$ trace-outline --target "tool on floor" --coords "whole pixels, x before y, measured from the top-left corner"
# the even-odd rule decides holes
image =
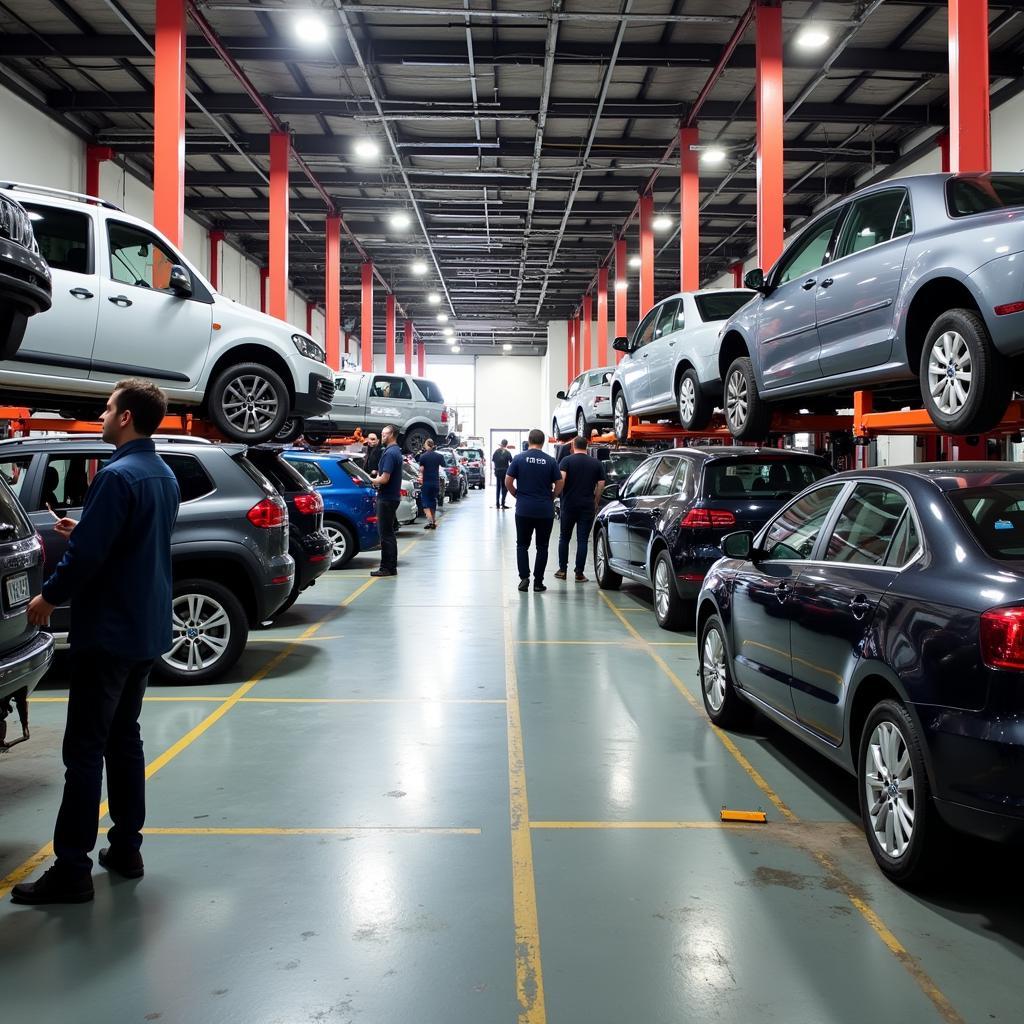
[[[751,810],[739,810],[729,809],[723,806],[720,813],[720,821],[727,822],[767,823],[767,817],[766,813],[763,809]]]
[[[27,741],[30,737],[28,718],[28,695],[26,687],[0,700],[0,754],[20,743]],[[21,737],[6,742],[7,728],[7,717],[13,712],[12,704],[17,711],[22,731]]]

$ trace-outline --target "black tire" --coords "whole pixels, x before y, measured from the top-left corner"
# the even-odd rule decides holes
[[[270,440],[281,430],[290,413],[291,401],[286,384],[275,371],[262,364],[250,362],[227,367],[216,378],[206,396],[206,403],[209,415],[218,430],[229,440],[253,444]],[[257,400],[250,406],[235,407],[242,401],[241,396],[247,396],[246,404],[255,396]],[[255,423],[246,418],[246,413],[260,417]],[[253,429],[246,429],[246,423],[252,424]],[[233,421],[229,416],[242,417]]]
[[[312,445],[318,446],[326,443],[327,435],[316,433],[305,432],[304,436],[306,441]]]
[[[427,427],[419,426],[414,426],[407,431],[403,438],[403,448],[406,453],[413,454],[418,453],[424,446],[427,439],[437,440],[434,432]]]
[[[180,683],[206,683],[221,677],[235,665],[246,644],[249,630],[247,616],[239,599],[226,587],[216,581],[197,579],[175,581],[172,592],[173,610],[172,630],[174,647],[154,664],[154,672],[164,680]],[[190,668],[189,650],[197,662]]]
[[[715,614],[709,617],[701,632],[699,652],[699,675],[703,700],[706,712],[713,724],[722,728],[730,728],[742,725],[752,717],[753,709],[738,696],[734,685],[729,660],[724,627],[719,616]]]
[[[289,444],[304,434],[304,427],[302,419],[298,417],[291,417],[286,419],[283,426],[274,436],[274,442],[282,444]]]
[[[1012,380],[1006,360],[994,347],[983,319],[977,312],[967,309],[954,309],[941,314],[933,323],[927,335],[922,353],[919,374],[923,405],[936,427],[944,433],[960,435],[984,433],[992,429],[1004,418],[1012,393]],[[960,393],[953,386],[959,385]]]
[[[342,520],[331,517],[324,517],[324,528],[332,542],[332,553],[331,570],[341,569],[347,566],[358,552],[358,544],[352,528]]]
[[[562,434],[558,425],[557,418],[553,418],[552,425],[552,438],[556,441],[562,441]]]
[[[0,305],[0,359],[6,360],[14,357],[20,347],[27,328],[29,313],[24,307],[3,301]]]
[[[607,590],[617,590],[621,585],[623,577],[610,568],[609,555],[606,536],[602,529],[596,529],[593,538],[595,578],[600,589]]]
[[[680,630],[691,611],[692,603],[686,601],[679,595],[675,577],[675,570],[669,553],[663,549],[657,553],[652,570],[652,586],[656,619],[660,627],[667,630]]]
[[[584,411],[578,408],[576,416],[576,435],[585,438],[589,438],[589,428]]]
[[[701,389],[699,378],[695,370],[690,368],[681,375],[677,391],[677,410],[681,427],[687,431],[703,430],[709,423],[714,411],[713,403]]]
[[[617,442],[621,444],[628,440],[628,409],[623,392],[619,389],[613,397],[613,429]]]
[[[767,436],[771,417],[770,406],[759,396],[750,357],[744,356],[734,360],[727,371],[723,387],[723,402],[727,424],[731,434],[738,440],[762,440]]]

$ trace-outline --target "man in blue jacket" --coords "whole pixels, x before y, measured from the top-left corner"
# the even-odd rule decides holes
[[[64,556],[28,607],[29,622],[44,626],[57,606],[71,601],[71,682],[64,744],[65,786],[54,834],[55,864],[35,882],[16,885],[11,894],[15,904],[85,903],[93,898],[90,853],[96,845],[104,759],[106,763],[110,818],[109,846],[99,853],[100,865],[125,877],[140,878],[144,872],[141,848],[145,809],[145,764],[139,722],[143,699],[153,662],[171,647],[171,573],[170,540],[181,500],[174,475],[156,452],[151,438],[166,413],[166,397],[153,383],[132,379],[118,382],[102,414],[103,439],[116,449],[90,485],[80,523],[65,517],[54,528],[69,540]]]

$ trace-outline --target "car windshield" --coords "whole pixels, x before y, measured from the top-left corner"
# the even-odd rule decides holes
[[[783,500],[794,496],[812,483],[830,474],[831,470],[825,464],[805,459],[778,457],[743,457],[708,463],[705,471],[704,481],[705,497],[711,499],[749,499]]]
[[[950,216],[960,217],[1007,208],[1024,206],[1024,174],[995,174],[951,178],[947,184],[947,202]]]
[[[729,319],[734,313],[751,300],[753,296],[750,292],[738,291],[723,291],[706,293],[693,296],[702,322],[723,321]]]
[[[1024,485],[1011,485],[964,489],[948,493],[947,498],[983,548],[991,557],[1002,560],[1024,560]]]
[[[609,483],[624,480],[647,458],[647,453],[620,453],[612,452],[604,463],[605,473]]]
[[[477,460],[482,461],[484,457],[482,449],[472,448],[459,448],[458,452],[460,456],[472,460]]]

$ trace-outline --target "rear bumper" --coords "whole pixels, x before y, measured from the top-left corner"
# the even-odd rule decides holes
[[[690,600],[697,598],[702,586],[704,578],[712,565],[722,557],[721,549],[715,544],[692,546],[672,556],[678,593],[683,599]]]
[[[50,633],[39,632],[28,643],[5,654],[0,659],[0,699],[4,699],[22,689],[26,689],[30,693],[34,690],[50,666],[54,652],[54,638]]]
[[[296,414],[308,418],[322,416],[331,410],[334,391],[334,383],[332,378],[323,374],[313,373],[309,374],[307,391],[296,391],[294,409]]]
[[[290,554],[274,557],[268,562],[262,584],[256,588],[257,623],[271,618],[278,611],[290,594],[296,571],[295,561]]]
[[[296,541],[295,566],[299,589],[303,591],[330,568],[332,548],[329,537],[321,530],[301,535]]]
[[[51,303],[51,278],[48,266],[39,256],[7,239],[0,238],[0,299],[5,299],[22,308],[26,315],[32,315],[49,310]]]

